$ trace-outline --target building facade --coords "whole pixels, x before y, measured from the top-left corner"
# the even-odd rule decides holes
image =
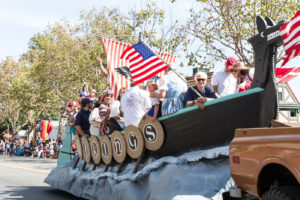
[[[288,84],[289,83],[281,83],[279,84],[278,85],[278,105],[279,109],[278,118],[277,120],[281,122],[287,122],[294,123],[300,122],[299,112],[300,110],[300,104],[297,98],[293,92]]]

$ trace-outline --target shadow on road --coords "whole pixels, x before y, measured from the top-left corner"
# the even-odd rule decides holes
[[[6,190],[0,192],[0,199],[13,199],[38,200],[42,200],[40,199],[47,200],[54,200],[52,199],[59,200],[81,200],[84,198],[80,198],[76,197],[69,193],[46,186],[39,186],[17,187],[13,186],[15,187],[6,187]]]

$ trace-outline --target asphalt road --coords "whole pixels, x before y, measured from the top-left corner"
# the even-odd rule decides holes
[[[36,200],[51,200],[55,199],[56,200],[81,199],[74,196],[66,192],[65,192],[51,188],[48,184],[44,183],[44,180],[51,170],[53,168],[56,166],[56,159],[42,159],[38,158],[18,157],[12,157],[4,156],[0,155],[0,200],[5,199],[17,199]]]

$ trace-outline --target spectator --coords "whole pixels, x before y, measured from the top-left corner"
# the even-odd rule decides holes
[[[211,84],[214,90],[216,98],[217,97],[218,98],[222,96],[226,96],[227,95],[232,94],[235,92],[237,85],[237,72],[234,72],[234,67],[237,63],[237,61],[235,58],[231,57],[229,57],[226,62],[225,65],[225,69],[224,69],[213,74],[211,82]]]
[[[153,93],[155,92],[151,92],[149,96],[159,98],[164,98],[163,101],[161,110],[162,114],[162,116],[168,115],[176,112],[184,107],[183,100],[183,95],[186,91],[187,90],[187,86],[185,82],[173,71],[169,68],[165,70],[166,75],[161,79],[160,93],[158,94]]]
[[[5,151],[5,144],[2,139],[1,141],[0,139],[0,155],[4,155],[3,154]]]
[[[6,155],[10,155],[9,154],[11,150],[9,142],[7,142],[6,145]]]
[[[198,72],[195,76],[195,78],[196,86],[193,86],[194,89],[200,93],[201,97],[200,97],[190,88],[188,89],[185,97],[186,101],[186,107],[196,105],[200,108],[204,108],[202,104],[212,99],[216,98],[214,91],[211,86],[206,85],[207,78],[207,74],[204,72]]]
[[[139,122],[147,110],[148,111],[151,107],[151,102],[149,96],[146,91],[143,90],[139,88],[142,85],[135,85],[132,83],[130,88],[124,95],[121,100],[121,104],[124,111],[124,122],[126,127],[130,125],[133,125],[138,126]]]
[[[10,149],[9,154],[11,158],[14,153],[15,148],[15,144],[13,140],[10,145]]]
[[[38,150],[38,157],[40,158],[44,158],[45,156],[45,150],[44,152],[45,149],[43,145],[44,144],[40,144]]]
[[[42,132],[42,120],[38,119],[36,123],[36,137],[40,137],[40,133]]]
[[[16,154],[17,156],[21,156],[22,150],[22,149],[21,145],[17,145],[17,150]]]
[[[37,144],[38,145],[42,144],[42,141],[40,137],[38,137]]]
[[[91,112],[90,109],[92,109],[93,105],[91,100],[87,98],[86,98],[81,101],[81,109],[79,113],[77,114],[75,123],[75,127],[78,131],[79,136],[83,136],[88,137],[90,136],[90,128],[89,117]]]
[[[33,138],[30,143],[31,147],[35,147],[37,144],[36,145],[36,140]]]

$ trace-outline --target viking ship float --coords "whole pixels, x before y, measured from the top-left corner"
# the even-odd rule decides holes
[[[85,137],[80,138],[76,135],[78,158],[74,165],[75,169],[79,160],[85,160],[82,171],[87,164],[93,163],[95,168],[103,162],[106,166],[104,171],[106,171],[110,165],[120,164],[118,171],[119,173],[123,164],[130,159],[137,159],[136,165],[134,171],[136,172],[141,161],[142,157],[152,156],[157,158],[165,156],[169,156],[178,155],[192,150],[207,149],[220,146],[228,145],[233,138],[235,129],[238,128],[267,127],[271,126],[271,121],[276,118],[278,109],[277,104],[277,92],[275,82],[274,70],[275,64],[277,47],[282,46],[282,40],[279,34],[279,29],[285,23],[282,21],[275,25],[271,19],[257,16],[257,24],[258,34],[248,40],[253,47],[255,55],[255,72],[253,81],[250,90],[230,95],[209,101],[204,104],[206,109],[202,110],[196,106],[188,107],[181,110],[168,116],[160,117],[157,121],[153,122],[148,118],[141,120],[138,127],[130,125],[123,132],[115,131],[110,135],[106,135],[98,137],[92,135],[89,139]],[[62,149],[61,154],[65,153]]]

